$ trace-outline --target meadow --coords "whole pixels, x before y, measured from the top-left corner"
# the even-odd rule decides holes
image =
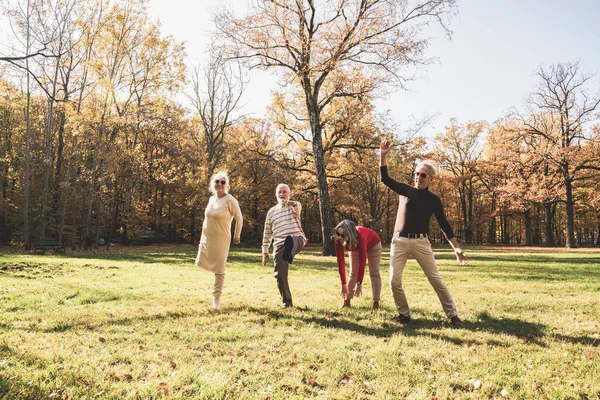
[[[417,264],[411,259],[403,277],[414,321],[404,326],[394,321],[395,313],[387,280],[389,257],[386,247],[382,263],[383,288],[380,311],[370,312],[371,290],[367,273],[361,298],[355,299],[351,309],[339,309],[341,302],[335,257],[319,257],[319,247],[306,248],[294,261],[289,275],[295,308],[282,309],[271,266],[260,266],[260,248],[231,247],[221,310],[211,309],[212,275],[194,267],[195,245],[118,248],[99,252],[35,255],[0,249],[0,399],[157,399],[161,398],[230,399],[600,399],[600,249],[559,250],[485,247],[467,248],[469,265],[457,266],[449,247],[435,249],[441,273],[454,297],[465,326],[453,329],[443,314],[438,299]]]

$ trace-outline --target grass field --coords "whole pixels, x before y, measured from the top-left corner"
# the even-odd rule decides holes
[[[462,329],[449,326],[435,294],[415,261],[409,261],[403,277],[414,321],[406,326],[397,323],[387,279],[389,258],[386,252],[382,261],[384,284],[380,312],[369,312],[371,297],[368,273],[363,286],[364,296],[353,301],[353,308],[340,310],[339,283],[335,258],[318,257],[318,248],[308,248],[295,259],[289,278],[296,308],[282,309],[271,267],[261,267],[259,249],[232,247],[219,312],[211,308],[212,275],[194,267],[195,246],[152,246],[83,254],[39,255],[0,252],[0,398],[111,399],[193,398],[206,399],[298,399],[309,398],[344,399],[600,399],[600,250],[552,251],[517,248],[468,248],[469,266],[457,266],[448,247],[435,250],[440,270],[455,299],[461,317],[467,321]]]

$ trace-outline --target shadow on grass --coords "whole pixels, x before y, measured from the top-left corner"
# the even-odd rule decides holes
[[[497,334],[509,335],[522,340],[528,343],[531,343],[545,347],[545,345],[541,340],[546,334],[547,327],[543,324],[530,322],[511,318],[497,318],[491,315],[487,312],[481,312],[476,318],[476,322],[465,322],[465,328],[468,329],[474,328],[481,331]]]
[[[39,386],[31,381],[26,382],[26,377],[15,375],[9,377],[9,373],[0,373],[0,399],[32,399],[50,398],[52,392]],[[0,345],[0,355],[10,367],[11,363],[17,362],[36,369],[45,369],[45,362],[40,358],[31,354],[15,351],[5,343]]]

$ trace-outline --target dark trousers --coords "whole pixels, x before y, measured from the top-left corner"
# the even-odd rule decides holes
[[[288,282],[289,263],[283,260],[284,245],[283,243],[275,248],[273,256],[274,260],[274,276],[277,280],[278,288],[282,298],[283,304],[289,306],[293,306],[292,297]],[[294,247],[292,253],[293,257],[303,249],[305,242],[303,238],[299,236],[292,236],[294,243]]]

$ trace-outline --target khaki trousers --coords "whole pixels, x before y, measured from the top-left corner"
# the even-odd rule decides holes
[[[412,255],[421,267],[427,278],[437,294],[447,318],[451,318],[457,315],[456,306],[450,293],[439,273],[437,264],[434,257],[430,242],[427,238],[421,239],[412,239],[400,237],[395,233],[391,242],[390,257],[390,285],[396,308],[398,313],[405,316],[410,316],[410,311],[404,290],[402,284],[402,276],[405,265],[409,256]]]
[[[382,247],[381,243],[379,243],[367,250],[367,260],[371,282],[373,297],[373,301],[379,301],[380,297],[382,284],[380,272],[380,263],[382,251]],[[350,291],[349,298],[351,299],[353,295],[353,290],[356,285],[358,279],[359,259],[359,255],[357,251],[348,252],[349,258],[350,270],[348,282],[348,287]]]

